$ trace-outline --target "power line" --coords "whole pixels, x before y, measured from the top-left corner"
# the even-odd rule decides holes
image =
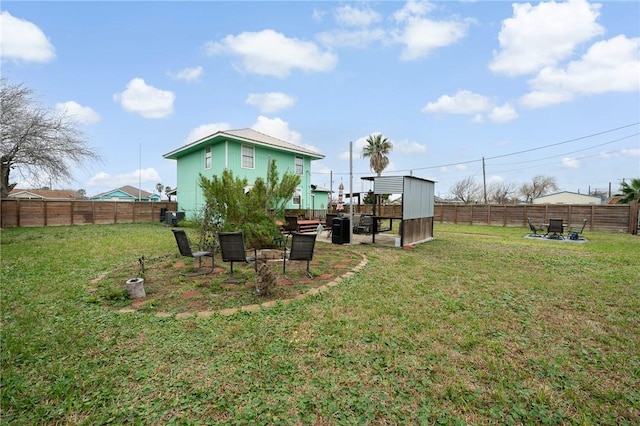
[[[534,151],[539,149],[543,149],[564,144],[573,142],[593,137],[612,132],[640,124],[640,122],[636,122],[631,124],[608,130],[572,139],[543,146],[520,151],[513,153],[500,155],[491,157],[487,157],[486,159],[493,159],[505,157]]]
[[[531,160],[527,160],[518,162],[513,162],[506,164],[500,163],[496,164],[492,164],[492,166],[512,165],[532,162],[541,161],[573,154],[579,152],[585,151],[602,146],[610,144],[617,142],[636,136],[640,135],[640,133],[635,133],[630,135],[600,144],[592,146],[578,150],[568,152],[548,157]]]
[[[639,125],[640,122],[633,123],[599,132],[550,144],[510,153],[489,157],[485,157],[485,161],[494,159],[507,157],[535,151],[574,142],[594,137],[613,132],[634,126]],[[438,165],[425,167],[406,169],[396,170],[396,172],[408,172],[420,170],[428,170],[474,163],[480,163],[484,160],[480,159],[471,160]],[[636,132],[635,134],[601,144],[595,145],[581,150],[573,151],[577,152],[620,141],[620,140],[639,135]],[[367,175],[372,173],[370,172],[360,172],[352,174],[356,175]],[[312,174],[328,174],[328,172],[316,172]],[[349,173],[333,173],[337,175],[346,175]],[[561,154],[556,156],[569,155],[567,154]],[[542,161],[540,160],[527,160],[530,161]]]

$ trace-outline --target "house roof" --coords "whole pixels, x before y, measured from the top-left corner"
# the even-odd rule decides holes
[[[114,193],[121,192],[129,196],[134,199],[138,199],[139,194],[141,198],[150,198],[157,195],[144,190],[140,190],[132,186],[126,185],[125,186],[101,193],[97,195],[91,197],[91,199],[101,198],[109,196]]]
[[[231,130],[219,131],[163,155],[164,158],[171,159],[176,159],[196,150],[206,143],[218,143],[230,138],[241,141],[284,151],[301,154],[318,159],[324,158],[324,155],[296,144],[290,143],[251,129],[250,128]]]
[[[15,188],[9,192],[9,197],[18,198],[46,199],[77,199],[77,192],[74,190],[61,190],[39,189],[21,189]]]
[[[551,197],[559,196],[563,194],[568,194],[583,197],[596,198],[594,199],[602,200],[599,196],[584,194],[568,191],[561,191],[555,193],[543,195],[539,197],[535,198],[537,199],[541,199]]]
[[[328,192],[326,193],[332,192],[331,189],[321,187],[312,184],[311,187],[312,192]]]

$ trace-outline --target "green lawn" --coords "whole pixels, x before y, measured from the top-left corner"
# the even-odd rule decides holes
[[[364,245],[351,247],[370,258],[366,268],[325,293],[257,313],[179,320],[142,313],[122,314],[99,307],[87,291],[89,281],[112,268],[134,262],[140,255],[159,256],[178,250],[168,229],[156,224],[10,229],[1,230],[2,423],[10,424],[371,424],[640,424],[640,237],[617,233],[585,232],[590,243],[580,244],[537,241],[523,238],[525,228],[435,225],[435,240],[408,250]]]

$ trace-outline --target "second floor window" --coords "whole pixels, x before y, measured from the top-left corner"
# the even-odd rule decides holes
[[[298,175],[302,176],[304,173],[304,159],[301,157],[297,157],[296,155],[295,160],[295,174]]]
[[[243,145],[242,144],[241,150],[241,154],[242,158],[241,161],[241,166],[244,168],[248,168],[253,169],[254,167],[254,147]]]
[[[210,169],[212,165],[212,156],[211,147],[209,146],[207,147],[205,147],[205,156],[204,165],[205,169]]]

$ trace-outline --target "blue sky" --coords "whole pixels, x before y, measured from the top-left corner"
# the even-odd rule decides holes
[[[454,183],[471,176],[482,183],[482,157],[485,161],[487,183],[527,184],[535,175],[555,176],[561,190],[585,193],[590,189],[618,189],[622,178],[640,177],[640,1],[572,2],[441,1],[315,2],[218,2],[4,2],[0,5],[2,76],[33,89],[44,107],[67,111],[105,161],[76,170],[73,181],[54,184],[54,188],[85,189],[90,196],[126,184],[153,191],[157,182],[174,187],[176,179],[175,161],[163,159],[162,155],[198,138],[222,129],[253,128],[275,137],[313,149],[326,156],[312,165],[312,181],[329,188],[332,171],[334,192],[340,182],[349,185],[349,146],[352,141],[354,190],[370,188],[359,179],[373,174],[359,153],[368,134],[381,133],[395,145],[383,175],[412,175],[437,181],[436,194],[445,197]]]

